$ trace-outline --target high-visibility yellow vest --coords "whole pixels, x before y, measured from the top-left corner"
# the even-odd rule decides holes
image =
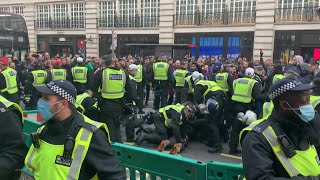
[[[66,78],[67,74],[65,69],[51,69],[51,71],[52,81],[59,80],[66,80]]]
[[[47,72],[43,70],[34,70],[36,71],[32,71],[33,79],[34,79],[32,85],[35,86],[44,86],[45,84],[45,82],[47,78]]]
[[[124,95],[125,86],[126,82],[126,76],[124,71],[122,70],[116,70],[108,68],[104,70],[102,74],[102,90],[101,94],[103,98],[108,99],[118,99],[123,97]]]
[[[20,116],[21,116],[22,123],[24,123],[23,112],[20,106],[17,104],[8,100],[2,96],[0,94],[0,103],[2,103],[6,108],[10,108],[12,106],[16,107],[14,108],[16,109],[20,112]],[[0,112],[2,112],[1,110]]]
[[[320,167],[317,161],[319,159],[315,148],[312,144],[308,149],[304,151],[300,151],[296,150],[296,155],[291,158],[286,157],[284,152],[281,147],[277,139],[276,133],[270,125],[267,128],[262,131],[263,136],[264,136],[269,143],[272,148],[273,152],[282,165],[285,169],[289,175],[290,177],[299,176],[299,175],[304,176],[319,176],[320,174]],[[242,130],[239,137],[240,141],[240,144],[246,133],[254,129],[257,125],[265,120],[266,119],[262,119],[253,122],[247,127]]]
[[[182,116],[181,112],[182,110],[185,106],[178,103],[179,104],[173,105],[169,105],[165,107],[159,109],[159,112],[162,113],[165,120],[164,123],[167,127],[170,127],[170,122],[169,122],[170,120],[167,115],[166,111],[170,110],[171,109],[175,110],[176,111],[180,114],[180,120],[179,125],[183,124],[182,119],[183,119]]]
[[[176,83],[176,87],[183,87],[185,82],[185,76],[188,72],[187,70],[179,69],[178,69],[174,71],[173,75]]]
[[[28,170],[33,173],[35,179],[57,180],[58,179],[79,179],[80,170],[89,148],[93,134],[92,130],[84,127],[81,127],[75,139],[75,144],[72,155],[72,161],[70,166],[63,165],[57,164],[62,160],[58,158],[63,155],[64,145],[58,145],[50,144],[41,139],[39,141],[40,147],[36,148],[32,144],[25,159],[25,164]],[[109,133],[108,128],[106,124],[94,121],[83,115],[85,122],[90,124],[93,128],[91,129],[103,129],[107,134],[109,139]],[[37,133],[41,133],[46,124],[38,129]],[[91,179],[98,179],[97,174]]]
[[[83,84],[87,82],[87,77],[88,69],[86,67],[76,66],[77,67],[73,67],[71,70],[73,78],[73,82],[77,82]]]
[[[227,83],[229,73],[225,72],[221,72],[223,73],[218,73],[216,76],[216,81],[218,85],[222,90],[226,92],[230,90],[229,89],[228,82]]]
[[[153,64],[154,78],[156,80],[167,80],[168,78],[167,74],[169,66],[166,62],[158,62]]]
[[[1,72],[5,78],[6,84],[6,88],[2,89],[1,92],[2,93],[7,92],[9,94],[14,94],[18,92],[17,81],[17,72],[15,70],[8,67],[8,68],[5,69],[5,70]]]
[[[192,93],[193,94],[194,93],[194,89],[193,85],[191,81],[192,75],[190,75],[186,77],[185,80],[188,84],[189,90],[188,88],[188,93]]]
[[[75,106],[76,108],[80,108],[82,111],[79,113],[84,113],[85,112],[85,108],[83,107],[82,103],[85,98],[89,97],[88,93],[82,93],[84,94],[77,95],[76,100]]]
[[[320,103],[320,96],[318,96],[310,95],[310,104],[312,104],[313,108],[316,108]],[[318,113],[320,113],[319,111]]]
[[[262,113],[262,118],[264,119],[268,118],[271,114],[273,110],[274,106],[272,101],[268,102],[266,102],[263,104]]]
[[[136,82],[142,82],[143,74],[142,75],[143,71],[142,73],[143,69],[143,68],[141,64],[136,66],[138,67],[138,70],[136,74],[135,77]]]
[[[197,82],[196,85],[201,85],[206,86],[208,87],[206,91],[203,93],[203,97],[205,97],[210,91],[215,92],[221,90],[222,92],[222,89],[218,86],[216,82],[207,80],[201,80]]]
[[[254,80],[246,77],[242,78],[240,78],[234,81],[233,83],[233,87],[234,93],[232,97],[232,100],[238,102],[245,103],[249,103],[251,102],[253,98],[252,96],[252,92],[254,85],[257,81]]]
[[[280,74],[275,74],[272,81],[272,84],[274,84],[279,80],[284,78],[284,75]]]

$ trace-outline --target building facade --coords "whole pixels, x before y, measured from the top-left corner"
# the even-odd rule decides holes
[[[29,0],[25,1],[18,0],[0,1],[0,11],[7,11],[24,15],[27,25],[31,51],[48,51],[54,54],[66,54],[78,52],[92,56],[99,56],[111,53],[112,30],[116,30],[117,38],[117,44],[116,53],[123,56],[129,53],[136,55],[152,55],[155,49],[177,57],[181,57],[186,54],[193,56],[221,56],[230,58],[243,57],[256,59],[260,58],[260,48],[264,52],[264,57],[278,59],[284,55],[288,57],[294,54],[300,54],[308,59],[320,55],[320,28],[319,17],[320,13],[319,6],[320,0]]]

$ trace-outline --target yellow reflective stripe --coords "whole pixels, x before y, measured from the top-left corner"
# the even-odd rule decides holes
[[[316,107],[320,102],[320,98],[318,99],[313,102],[312,101],[312,105],[315,109]]]
[[[67,180],[75,180],[78,172],[80,171],[81,165],[82,157],[84,154],[85,149],[86,147],[82,145],[78,145],[76,148],[74,156],[74,158],[70,167],[69,174],[68,172]],[[91,132],[90,131],[86,129],[84,129],[84,132],[87,131]],[[90,133],[88,133],[88,136],[89,136]],[[88,138],[90,137],[86,137]]]
[[[291,177],[296,176],[297,176],[300,174],[296,169],[285,155],[285,154],[281,148],[281,147],[278,141],[277,140],[276,136],[270,126],[267,128],[262,132],[265,137],[268,141],[274,150],[274,152],[277,157],[283,166],[289,174]]]
[[[82,106],[82,102],[86,97],[90,97],[87,95],[82,95],[81,99],[78,100],[80,101],[76,101],[76,105],[80,107],[82,110],[83,111],[86,109]]]
[[[271,102],[267,102],[265,110],[265,114],[267,115],[271,113],[270,112]]]
[[[32,167],[32,162],[34,155],[36,151],[36,148],[35,148],[32,146],[31,145],[32,151],[29,157],[27,162],[27,166],[33,171],[35,170],[33,166]]]

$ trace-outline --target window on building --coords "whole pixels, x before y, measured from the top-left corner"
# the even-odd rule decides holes
[[[159,22],[159,16],[160,4],[160,0],[141,0],[141,25],[144,27],[154,27],[158,26]]]
[[[120,0],[120,6],[119,11],[120,15],[119,20],[119,26],[122,27],[135,27],[136,25],[136,20],[137,0]]]
[[[196,24],[196,14],[198,1],[196,0],[176,0],[176,24],[183,25],[191,25]]]
[[[233,23],[251,23],[255,22],[255,14],[256,4],[256,0],[231,0],[231,5],[230,9],[231,11],[230,16],[231,14],[230,21]]]
[[[24,10],[24,6],[13,6],[12,8],[12,12],[16,14],[20,14],[23,15]]]
[[[53,4],[53,22],[53,27],[56,28],[68,28],[70,23],[69,21],[68,12],[68,4]]]
[[[307,19],[310,20],[312,19],[312,11],[310,11],[309,7],[309,3],[313,2],[311,1],[313,0],[278,0],[278,8],[276,12],[276,20],[279,21],[306,21]],[[314,2],[317,3],[317,1]]]
[[[36,8],[36,21],[37,19],[36,24],[36,28],[49,28],[50,26],[50,6],[48,5],[38,5]]]
[[[213,57],[222,56],[223,54],[223,37],[200,37],[199,52],[199,56],[204,56],[202,55],[209,56],[215,56]]]
[[[203,22],[201,23],[206,24],[210,24],[217,23],[215,22],[221,23],[222,19],[224,14],[223,14],[226,7],[226,0],[202,0],[202,4]]]
[[[10,7],[0,7],[0,11],[6,12],[10,12]]]
[[[85,4],[83,3],[72,3],[71,5],[70,3],[71,9],[71,23],[70,21],[71,28],[85,28]]]
[[[107,2],[100,2],[99,5],[99,27],[111,27],[115,26],[115,22],[116,10],[116,1],[109,1]]]

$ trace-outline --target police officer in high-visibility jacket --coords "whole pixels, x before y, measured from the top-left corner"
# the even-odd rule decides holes
[[[195,83],[194,94],[194,101],[199,104],[198,108],[200,109],[200,113],[205,114],[205,119],[207,120],[208,134],[208,145],[209,147],[208,152],[213,153],[217,153],[222,152],[223,148],[222,147],[222,143],[220,137],[220,133],[223,121],[222,116],[224,104],[225,94],[223,90],[218,86],[216,82],[208,80],[202,80],[201,76],[197,76],[193,72],[192,77]],[[212,100],[216,101],[215,106],[216,110],[209,112],[210,107],[211,109],[212,103],[211,105]]]
[[[8,67],[9,66],[8,61],[8,59],[4,57],[3,57],[1,58],[0,59],[0,71],[1,69],[0,78],[0,89],[2,96],[9,100],[10,101],[19,104],[19,100],[18,89],[19,82],[18,78],[17,73],[16,71]]]
[[[66,179],[120,179],[124,180],[126,175],[117,158],[112,155],[111,147],[109,139],[108,127],[103,123],[94,121],[83,115],[76,110],[75,105],[77,92],[75,86],[68,81],[61,80],[49,82],[46,86],[39,86],[35,88],[42,93],[42,97],[38,102],[37,110],[42,118],[46,123],[38,128],[36,133],[32,133],[32,144],[25,159],[25,166],[32,172],[35,179],[45,179],[49,180]]]
[[[304,180],[319,179],[320,175],[320,166],[318,154],[314,146],[318,144],[320,139],[319,133],[320,123],[319,117],[315,112],[309,101],[309,90],[313,87],[309,84],[304,84],[299,81],[292,79],[283,79],[276,82],[271,88],[269,94],[269,98],[274,102],[274,109],[271,115],[266,119],[258,120],[253,122],[247,127],[240,132],[240,143],[242,147],[242,158],[244,171],[246,180],[275,179],[291,179]]]
[[[320,101],[320,79],[319,77],[315,77],[313,80],[312,85],[313,83],[314,88],[310,94],[310,104],[312,104],[312,105],[317,112],[320,113],[320,105],[319,107]]]
[[[167,105],[168,97],[167,87],[170,81],[168,71],[169,65],[166,61],[166,57],[161,57],[158,62],[154,63],[153,66],[153,79],[154,79],[153,83],[153,87],[155,95],[154,104],[154,109],[158,111],[159,107],[163,107]],[[161,102],[161,106],[160,104]]]
[[[27,92],[32,92],[31,95],[30,99],[29,108],[32,110],[36,109],[38,100],[41,96],[40,92],[39,92],[34,88],[37,86],[44,86],[48,81],[47,73],[44,69],[43,71],[42,68],[39,62],[35,61],[37,62],[33,62],[33,69],[28,75],[26,79],[27,79],[27,82],[25,84],[25,89],[28,89]]]
[[[143,99],[145,86],[146,76],[145,69],[142,64],[140,60],[138,60],[137,63],[138,70],[135,76],[134,75],[137,85],[137,95],[139,98],[137,105],[139,112],[138,110],[138,114],[144,114],[143,107]]]
[[[22,130],[23,122],[22,110],[18,104],[8,101],[7,99],[0,95],[0,155],[0,179],[17,180],[20,178],[20,170],[23,166],[23,162],[28,150],[27,146],[24,143],[24,139]]]
[[[78,95],[77,94],[75,106],[78,111],[79,112],[87,116],[88,118],[92,114],[91,111],[93,107],[94,102],[92,96],[93,96],[93,92],[89,89],[82,94]]]
[[[60,59],[56,59],[54,64],[54,68],[49,71],[48,74],[48,81],[51,82],[49,81],[62,80],[69,80],[70,78],[69,74],[68,74],[67,70],[62,68],[62,63]]]
[[[198,72],[199,71],[195,71],[191,73],[193,74],[188,76],[185,78],[185,83],[183,89],[182,87],[181,96],[181,102],[183,103],[188,101],[193,102],[194,100],[194,88],[195,84],[193,80],[192,75],[195,74],[195,76],[201,76],[202,80],[204,77],[204,75],[203,74]]]
[[[254,74],[254,69],[250,68],[247,68],[245,72],[246,77],[237,79],[238,80],[234,80],[233,84],[233,88],[234,92],[232,98],[231,98],[234,104],[233,109],[234,109],[233,113],[233,117],[238,117],[238,113],[242,113],[241,112],[245,114],[247,110],[252,110],[256,107],[255,106],[254,104],[255,100],[263,100],[262,96],[261,95],[261,88],[259,83],[258,83],[254,80],[252,78]],[[229,145],[230,149],[230,154],[235,154],[239,153],[238,148],[237,150],[238,144],[239,134],[240,132],[246,125],[242,123],[242,122],[235,118],[234,118],[232,124],[232,128]]]
[[[197,111],[197,109],[191,102],[187,102],[183,104],[169,105],[156,111],[154,115],[153,114],[153,119],[155,127],[155,131],[150,133],[146,133],[142,131],[138,136],[136,141],[138,145],[145,141],[154,144],[160,144],[157,151],[164,151],[167,146],[173,146],[171,153],[175,154],[182,150],[186,144],[188,140],[186,132],[184,123],[187,119],[193,117]]]
[[[176,67],[177,69],[173,72],[174,80],[175,94],[176,100],[175,98],[175,103],[181,103],[182,95],[182,90],[185,84],[185,78],[189,76],[190,74],[187,69],[188,62],[186,61],[182,61],[181,63],[181,67]]]
[[[72,82],[77,89],[78,94],[81,94],[85,92],[88,88],[92,87],[91,83],[91,79],[93,72],[88,70],[88,69],[85,65],[86,62],[85,62],[83,58],[79,57],[77,59],[77,66],[71,68],[72,80]]]
[[[262,109],[261,116],[260,115],[261,119],[265,119],[269,117],[271,114],[273,110],[274,106],[272,101],[268,101],[264,102]]]
[[[124,96],[126,91],[126,98],[130,99],[132,95],[133,90],[129,83],[129,76],[121,69],[115,66],[115,62],[113,60],[111,56],[106,55],[102,57],[102,59],[106,65],[106,68],[101,70],[96,73],[94,80],[94,86],[96,91],[101,86],[101,92],[98,99],[98,105],[100,109],[99,120],[101,122],[106,122],[109,128],[110,132],[111,141],[116,142],[121,142],[120,131],[120,116],[121,118],[123,108],[126,102]]]
[[[224,140],[227,142],[229,138],[229,130],[231,126],[233,116],[232,115],[233,108],[232,106],[232,102],[231,98],[233,93],[233,80],[234,80],[233,76],[230,72],[230,68],[231,64],[230,62],[226,62],[226,63],[222,65],[220,72],[216,74],[215,79],[215,80],[220,88],[226,93],[226,97],[225,99],[223,115],[224,119],[226,122],[224,123],[223,121],[223,130],[222,134],[224,135]]]

